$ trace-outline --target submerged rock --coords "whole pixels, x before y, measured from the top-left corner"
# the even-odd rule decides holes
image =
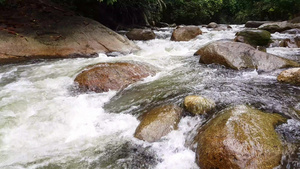
[[[141,122],[137,128],[135,132],[134,137],[149,142],[153,142],[157,141],[162,137],[166,135],[170,132],[175,129],[177,129],[178,124],[182,115],[182,110],[180,107],[173,105],[165,105],[163,106],[157,107],[148,112],[143,115],[142,114]]]
[[[68,13],[68,10],[64,9],[54,4],[48,4],[48,2],[33,1],[29,3],[37,3],[34,5],[17,6],[15,10],[14,16],[3,16],[4,18],[3,27],[7,27],[9,29],[0,29],[0,64],[10,63],[35,59],[71,58],[76,57],[95,57],[99,53],[115,52],[128,53],[139,48],[125,37],[120,35],[96,21],[83,17]],[[10,24],[16,24],[15,28],[11,28]],[[35,5],[40,7],[40,11],[36,9]],[[25,14],[30,14],[30,17]]]
[[[94,66],[90,69],[84,71],[77,76],[74,81],[78,84],[79,88],[84,91],[105,92],[112,90],[119,90],[124,88],[131,84],[151,75],[155,75],[155,71],[148,66],[136,63],[135,64],[131,63],[101,63]]]
[[[216,105],[214,101],[210,99],[205,98],[200,96],[196,96],[192,95],[194,96],[189,96],[185,97],[184,102],[184,106],[186,110],[196,115],[199,115],[204,114],[210,111],[215,108]]]
[[[247,44],[237,42],[223,41],[220,41],[211,43],[204,47],[198,50],[195,54],[200,55],[200,63],[210,64],[214,63],[223,65],[229,68],[236,69],[238,70],[248,68],[269,71],[280,68],[289,67],[295,67],[299,66],[299,63],[274,55],[263,52],[257,50],[253,47]]]
[[[300,28],[300,23],[290,23],[286,21],[282,21],[284,22],[276,22],[266,23],[260,26],[259,25],[259,29],[266,30],[272,33],[279,32],[280,32],[291,29]]]
[[[134,29],[132,30],[127,33],[126,32],[126,37],[127,35],[128,39],[133,40],[148,40],[155,39],[156,36],[154,32],[150,29]]]
[[[171,38],[172,41],[188,41],[195,38],[197,36],[201,34],[202,34],[202,32],[199,27],[195,26],[180,26],[176,28],[173,32]]]
[[[289,69],[282,72],[280,74],[277,78],[277,79],[279,82],[288,83],[300,86],[300,68],[291,68],[293,69]]]
[[[247,106],[242,105],[229,108],[224,110],[202,128],[196,138],[198,143],[196,155],[196,161],[200,168],[217,168],[221,169],[236,168],[251,168],[270,169],[280,165],[281,157],[283,153],[283,146],[279,137],[273,127],[279,122],[285,122],[284,118],[277,114],[271,114],[265,113]]]
[[[247,30],[243,30],[237,33],[236,34],[237,37],[235,39],[236,42],[241,42],[249,44],[252,46],[256,47],[257,46],[264,46],[268,45],[271,41],[271,36],[270,32],[269,32],[265,30],[257,30],[245,29]]]

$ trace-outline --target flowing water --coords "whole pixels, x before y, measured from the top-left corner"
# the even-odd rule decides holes
[[[71,168],[126,168],[189,169],[198,168],[195,162],[195,153],[184,145],[186,141],[195,128],[207,120],[206,117],[196,117],[186,116],[180,121],[178,130],[172,132],[156,143],[147,143],[134,138],[133,134],[139,123],[137,116],[158,105],[169,103],[181,105],[185,96],[190,95],[201,95],[215,100],[219,109],[232,105],[247,104],[269,112],[279,113],[289,118],[287,123],[276,128],[292,151],[283,156],[281,168],[300,168],[300,120],[299,115],[296,111],[300,111],[300,87],[277,83],[276,77],[283,70],[278,70],[270,72],[258,72],[254,70],[246,70],[240,71],[230,70],[218,65],[208,65],[198,64],[199,56],[193,55],[196,50],[210,42],[223,39],[233,39],[236,32],[242,29],[242,25],[232,25],[233,29],[225,31],[214,31],[201,28],[204,34],[188,42],[170,42],[172,28],[164,28],[155,32],[159,38],[149,41],[138,41],[134,42],[142,49],[138,52],[129,55],[113,54],[118,56],[113,58],[101,53],[97,58],[86,58],[40,61],[20,64],[5,65],[0,67],[0,168],[10,169],[33,168],[44,168],[48,169]],[[78,93],[73,81],[77,74],[81,72],[86,66],[100,62],[140,62],[152,65],[159,71],[156,75],[134,84],[119,92],[111,91],[104,93]],[[270,48],[269,52],[299,61],[300,49]],[[273,38],[281,38],[289,35],[273,34]]]

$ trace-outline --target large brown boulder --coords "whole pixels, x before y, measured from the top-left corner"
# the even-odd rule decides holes
[[[269,23],[271,21],[248,21],[245,23],[245,27],[248,28],[257,28],[262,25],[266,23]]]
[[[131,40],[148,40],[155,39],[156,36],[154,32],[150,29],[133,29],[127,33],[126,34],[127,38]]]
[[[280,73],[278,77],[277,78],[277,79],[279,82],[288,83],[300,86],[300,68],[293,68],[286,70]]]
[[[195,38],[197,36],[201,34],[202,34],[202,32],[199,27],[195,26],[180,26],[176,28],[173,32],[171,38],[172,41],[188,41]]]
[[[180,107],[173,105],[165,105],[163,106],[157,107],[148,112],[142,116],[141,121],[135,132],[134,137],[149,142],[153,142],[157,141],[162,137],[166,135],[170,132],[175,129],[177,129],[182,113],[182,109]]]
[[[300,23],[292,23],[285,21],[281,22],[276,22],[266,23],[260,26],[259,25],[259,29],[266,30],[272,33],[278,32],[282,32],[286,30],[298,28],[300,28]]]
[[[120,35],[99,23],[93,20],[70,13],[66,9],[62,9],[58,6],[45,1],[30,1],[31,5],[25,5],[13,10],[14,11],[13,15],[5,15],[5,12],[1,11],[0,21],[3,21],[0,26],[0,64],[2,64],[41,58],[45,59],[79,57],[91,57],[95,56],[99,53],[115,52],[128,53],[139,48],[125,37]],[[38,5],[39,9],[36,9]]]
[[[194,114],[195,115],[201,115],[207,113],[208,113],[215,108],[216,105],[214,101],[210,99],[202,97],[203,96],[190,95],[192,96],[189,96],[185,97],[184,102],[184,108],[189,112]]]
[[[237,42],[223,41],[218,41],[209,44],[203,47],[196,52],[196,54],[200,55],[200,63],[210,64],[214,63],[223,65],[229,68],[236,69],[238,70],[248,68],[269,71],[280,68],[289,67],[295,67],[299,66],[299,63],[274,55],[263,52],[257,50],[253,47],[247,44]]]
[[[148,66],[137,63],[100,63],[87,70],[84,71],[77,76],[74,81],[78,84],[79,88],[83,91],[106,92],[110,90],[119,90],[124,88],[131,84],[140,80],[148,76],[155,74],[155,71]]]
[[[269,32],[265,30],[258,30],[246,29],[236,33],[236,36],[235,41],[237,42],[241,42],[249,44],[252,46],[256,47],[259,46],[264,46],[268,45],[271,41],[271,36],[270,32]]]
[[[285,122],[284,118],[277,114],[271,114],[265,113],[247,106],[242,105],[229,108],[224,110],[213,119],[207,123],[204,127],[200,129],[198,136],[196,138],[198,144],[196,154],[196,161],[200,168],[207,169],[213,168],[226,169],[271,169],[279,165],[280,165],[281,157],[283,153],[283,146],[279,137],[274,128],[275,125],[279,122]]]

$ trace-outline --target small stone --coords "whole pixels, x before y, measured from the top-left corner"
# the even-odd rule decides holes
[[[201,96],[192,96],[194,95],[185,97],[184,102],[184,106],[186,110],[194,114],[195,115],[201,115],[206,113],[210,111],[215,108],[216,105],[214,101],[210,99],[205,98]]]

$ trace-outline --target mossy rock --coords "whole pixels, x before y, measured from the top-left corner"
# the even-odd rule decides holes
[[[196,157],[197,164],[203,169],[210,168],[228,169],[229,168],[242,168],[270,169],[280,165],[281,158],[283,151],[283,146],[279,137],[274,128],[277,123],[286,121],[286,119],[277,114],[269,114],[245,105],[241,105],[239,106],[231,107],[224,110],[218,115],[210,121],[200,130],[196,140],[198,143]]]
[[[135,132],[134,137],[149,142],[153,142],[157,141],[170,132],[178,127],[178,124],[182,115],[182,108],[179,107],[175,105],[164,105],[155,108],[141,116],[141,122],[137,128]]]
[[[194,114],[195,115],[199,115],[204,114],[211,111],[216,105],[214,101],[210,99],[205,98],[201,96],[198,96],[193,95],[185,97],[184,102],[184,108],[189,112]]]
[[[271,36],[270,32],[269,32],[265,30],[255,30],[247,29],[242,31],[241,31],[236,34],[237,38],[235,38],[235,41],[237,41],[249,44],[252,46],[256,47],[257,46],[264,46],[268,45],[271,41]]]

